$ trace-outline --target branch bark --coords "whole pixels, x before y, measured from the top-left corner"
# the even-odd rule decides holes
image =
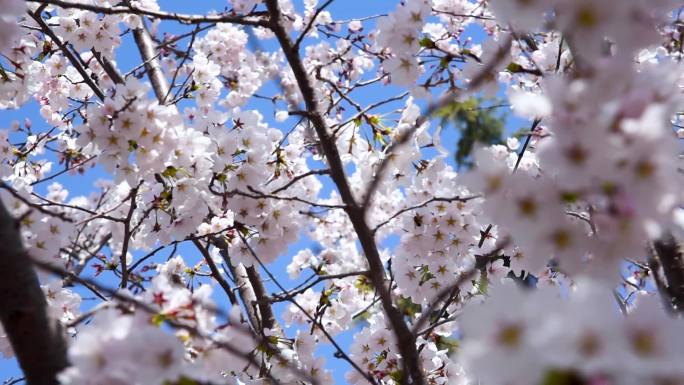
[[[23,248],[15,220],[0,201],[0,242],[3,246],[0,252],[0,269],[5,277],[0,280],[0,319],[9,338],[28,385],[58,385],[57,374],[68,365],[64,338],[59,321],[49,319],[46,310],[47,304],[36,273]]]
[[[133,32],[134,39],[138,48],[146,69],[155,94],[160,104],[162,105],[166,104],[166,97],[169,90],[169,86],[166,78],[163,73],[154,44],[149,32],[146,28],[144,17],[138,16],[140,27],[134,29]],[[125,2],[130,6],[130,1]]]
[[[270,27],[276,36],[287,60],[294,74],[308,112],[308,117],[314,127],[319,138],[321,147],[329,165],[331,177],[336,186],[345,205],[345,210],[352,223],[369,265],[369,275],[372,283],[379,294],[384,311],[396,336],[398,347],[402,357],[403,369],[402,384],[410,383],[421,385],[425,383],[420,363],[419,354],[416,348],[416,338],[404,321],[401,312],[394,306],[391,294],[385,282],[385,270],[376,245],[373,233],[364,219],[364,208],[359,205],[353,195],[347,180],[338,150],[319,107],[313,87],[299,55],[299,53],[282,23],[282,15],[277,0],[265,0],[270,17]]]
[[[228,255],[225,242],[220,242],[219,246],[220,252],[226,263],[232,270],[238,285],[238,291],[242,299],[252,326],[257,332],[267,328],[279,328],[269,303],[265,301],[268,297],[259,273],[254,267],[246,268],[242,265],[233,266]],[[145,63],[154,92],[160,104],[166,104],[166,99],[169,94],[169,84],[161,69],[156,50],[149,33],[145,26],[143,17],[139,16],[141,27],[134,30],[134,38],[139,49],[142,59]],[[125,2],[130,8],[130,1]]]
[[[269,296],[266,291],[259,273],[253,266],[248,268],[241,264],[234,265],[231,260],[227,250],[227,244],[223,241],[219,239],[213,243],[219,248],[220,253],[225,263],[231,271],[237,285],[238,292],[245,308],[245,312],[254,331],[258,334],[262,334],[265,328],[274,329],[280,329],[278,324],[272,311],[271,305],[268,301]]]
[[[105,96],[104,93],[96,83],[90,76],[85,68],[80,63],[77,57],[69,48],[66,43],[62,42],[59,38],[44,21],[39,13],[28,12],[29,16],[34,20],[41,29],[43,33],[47,36],[59,47],[61,51],[81,76],[86,84],[90,87],[93,92],[100,100],[104,100]]]
[[[251,266],[246,269],[247,277],[252,287],[258,306],[261,317],[262,327],[265,328],[271,329],[278,326],[270,303],[264,301],[264,299],[270,298],[263,284],[260,274],[255,266]]]
[[[238,305],[237,299],[232,289],[228,283],[223,277],[221,273],[216,265],[212,259],[206,247],[202,245],[200,241],[196,239],[192,239],[193,243],[202,255],[211,272],[212,276],[218,283],[222,288],[228,297],[232,305]]]
[[[169,12],[156,11],[147,9],[139,8],[126,2],[125,6],[118,5],[109,7],[79,2],[73,2],[58,0],[27,0],[27,2],[33,2],[52,5],[67,9],[80,9],[109,15],[124,14],[128,14],[151,17],[156,19],[176,21],[183,24],[218,23],[229,23],[243,25],[262,26],[266,23],[259,17],[258,13],[241,16],[227,13],[212,15],[191,15]]]
[[[669,296],[668,301],[673,310],[684,314],[684,256],[682,253],[681,247],[673,235],[668,233],[652,244],[655,251],[655,255],[662,268],[667,287],[665,294]],[[652,274],[657,274],[657,271],[653,271]]]

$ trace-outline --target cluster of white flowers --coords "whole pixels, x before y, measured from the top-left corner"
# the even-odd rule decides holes
[[[609,287],[597,281],[581,280],[563,297],[560,290],[554,287],[540,288],[533,291],[523,289],[511,283],[492,287],[487,300],[482,304],[471,304],[465,307],[460,318],[460,331],[463,335],[459,353],[461,361],[469,374],[490,385],[548,383],[554,378],[561,383],[573,379],[582,383],[647,384],[678,383],[684,379],[684,370],[676,363],[683,353],[684,343],[681,322],[665,314],[656,297],[644,296],[637,298],[638,306],[625,317],[620,314]]]
[[[392,83],[402,86],[411,87],[415,85],[421,73],[421,67],[416,56],[420,48],[420,38],[419,33],[431,11],[432,2],[428,0],[412,0],[399,5],[394,12],[378,21],[378,27],[377,43],[383,48],[388,48],[392,55],[382,64],[385,71],[391,74]]]
[[[10,45],[15,36],[18,34],[18,27],[16,19],[22,15],[26,8],[25,4],[19,0],[3,0],[0,4],[0,51],[5,51]]]
[[[657,65],[646,63],[634,67],[631,62],[616,56],[593,64],[590,78],[569,79],[558,76],[528,80],[524,90],[513,91],[511,95],[514,111],[521,116],[542,118],[542,124],[532,135],[533,151],[539,159],[533,164],[522,162],[515,171],[516,154],[504,148],[480,150],[476,155],[478,167],[471,177],[469,188],[485,194],[484,212],[493,223],[500,225],[500,233],[509,234],[521,249],[525,262],[520,268],[537,272],[553,257],[561,270],[573,274],[584,273],[616,275],[620,259],[632,255],[646,243],[672,228],[673,211],[682,199],[678,186],[682,183],[676,160],[679,151],[676,138],[670,131],[670,118],[681,103],[681,88],[682,66],[666,61]],[[617,47],[633,51],[639,47],[625,43]],[[625,82],[615,82],[614,76],[621,76]],[[593,261],[592,268],[587,268],[586,261]]]
[[[395,277],[401,293],[419,304],[432,299],[442,290],[447,287],[463,272],[472,269],[475,263],[475,254],[487,253],[494,246],[493,238],[486,239],[480,244],[480,230],[483,226],[475,214],[480,205],[475,202],[448,201],[448,198],[458,195],[459,190],[467,197],[467,191],[458,188],[455,182],[455,173],[441,162],[431,166],[417,176],[408,195],[408,204],[418,206],[434,197],[443,197],[446,201],[430,203],[401,216],[401,221],[396,225],[404,234],[397,249],[394,261]],[[466,284],[460,288],[467,292]]]
[[[30,206],[5,191],[0,193],[10,212],[14,215],[22,218],[21,235],[26,246],[31,256],[45,262],[53,263],[60,266],[65,265],[62,257],[61,248],[69,244],[75,228],[73,223],[64,220],[66,214],[75,212],[69,208],[56,212],[56,216],[42,216],[32,210]],[[48,188],[48,194],[43,198],[58,204],[63,204],[67,202],[68,191],[58,183],[52,183]],[[32,190],[30,185],[26,185],[19,195],[28,201],[32,201],[36,204],[41,201],[31,195]],[[17,182],[17,186],[22,185]]]
[[[79,333],[78,339],[70,348],[69,353],[70,367],[60,375],[60,381],[65,384],[162,384],[169,380],[176,380],[182,372],[184,351],[182,342],[151,323],[148,317],[139,312],[124,316],[117,309],[105,309],[97,314],[90,326]]]
[[[381,383],[398,383],[401,379],[403,369],[396,338],[391,328],[387,326],[382,316],[373,316],[368,321],[369,325],[356,334],[350,349],[350,357],[369,375]],[[449,349],[440,344],[441,338],[447,338],[451,332],[441,335],[437,333],[429,339],[418,338],[417,344],[421,346],[420,358],[427,380],[432,383],[462,385],[470,383],[463,369],[459,363],[451,359]],[[369,384],[368,380],[357,371],[348,371],[346,377],[347,381],[353,384]]]
[[[232,125],[232,129],[218,128],[208,130],[213,142],[212,169],[215,175],[213,191],[229,194],[231,198],[225,203],[221,194],[212,198],[217,208],[227,209],[233,212],[235,221],[257,232],[258,236],[249,239],[249,247],[234,233],[229,252],[236,263],[242,262],[248,265],[256,264],[252,251],[265,263],[273,261],[286,245],[297,239],[299,230],[304,223],[304,216],[297,211],[307,206],[301,201],[291,200],[269,199],[267,192],[285,189],[280,195],[290,197],[298,197],[304,201],[315,198],[320,187],[320,182],[312,178],[306,178],[288,189],[289,178],[305,173],[309,170],[305,159],[299,156],[299,152],[303,138],[300,132],[292,132],[288,138],[287,145],[281,144],[282,132],[265,125],[259,112],[235,110],[231,120],[226,125]]]
[[[314,334],[323,339],[322,327],[331,335],[336,335],[346,330],[352,321],[354,316],[358,316],[365,308],[372,304],[372,296],[369,289],[369,284],[365,276],[352,276],[342,279],[335,279],[320,293],[309,288],[304,292],[293,297],[296,304],[290,304],[282,316],[286,325],[298,324],[305,325],[312,322],[311,317],[318,318],[318,325],[313,328]]]
[[[62,40],[68,42],[79,52],[93,49],[97,52],[110,55],[114,49],[118,47],[121,43],[119,23],[123,21],[120,17],[113,15],[104,15],[100,16],[94,12],[68,9],[56,8],[57,15],[47,21],[53,25],[56,25],[55,31]]]
[[[261,57],[252,53],[247,49],[248,43],[248,35],[241,29],[231,24],[218,24],[215,28],[211,29],[205,36],[198,40],[194,48],[197,53],[193,59],[193,78],[200,89],[196,93],[196,99],[199,106],[209,106],[217,99],[224,83],[229,92],[224,102],[226,106],[233,107],[243,105],[261,86],[270,76],[268,63],[271,59],[267,56]],[[221,74],[221,79],[217,78]]]
[[[131,186],[135,186],[140,177],[144,178],[156,173],[166,173],[166,177],[175,177],[190,173],[190,166],[203,159],[210,140],[184,127],[182,118],[173,107],[162,106],[147,97],[149,87],[133,78],[128,78],[126,84],[116,86],[115,96],[106,100],[102,105],[94,105],[89,109],[87,124],[76,128],[80,135],[78,143],[89,154],[101,154],[101,162],[106,169],[114,174],[118,181],[126,180]]]
[[[273,377],[285,385],[308,383],[302,374],[327,385],[334,377],[315,347],[353,331],[353,342],[336,352],[355,367],[345,367],[349,384],[396,385],[406,378],[403,347],[383,309],[391,300],[415,334],[418,362],[428,385],[585,383],[666,384],[683,382],[681,328],[642,292],[654,291],[653,270],[643,263],[646,246],[665,234],[684,235],[684,219],[679,138],[684,138],[682,21],[672,22],[675,0],[403,0],[387,15],[335,21],[330,2],[278,0],[282,25],[300,55],[298,64],[276,47],[262,0],[230,0],[224,13],[205,16],[222,22],[211,24],[164,12],[155,0],[124,2],[85,0],[66,6],[28,4],[45,23],[25,17],[21,34],[14,33],[23,4],[0,0],[0,108],[18,108],[34,98],[45,124],[17,123],[0,131],[0,198],[19,223],[22,239],[30,255],[77,275],[88,270],[122,281],[115,298],[86,315],[78,292],[40,274],[51,317],[70,327],[69,367],[59,377],[63,384],[180,384],[191,381],[263,384]],[[444,122],[475,86],[483,98],[507,97],[514,114],[529,121],[530,131],[490,146],[475,145],[469,159],[474,165],[458,175],[450,160],[448,136],[421,116],[421,108],[440,96],[460,94],[436,112]],[[150,35],[155,57],[125,74],[116,62],[132,30]],[[84,174],[90,166],[101,165],[113,180],[96,182],[92,193],[74,197],[62,176]],[[198,27],[192,32],[160,38],[161,24],[176,16]],[[148,77],[158,61],[170,87],[164,96]],[[370,272],[368,244],[374,242],[383,270]],[[219,283],[233,307],[215,304],[217,290],[207,282]],[[0,325],[0,354],[13,356],[8,339]],[[261,285],[253,280],[276,265],[281,270]],[[283,272],[300,283],[294,288],[282,291]],[[268,328],[265,309],[282,311]],[[190,257],[185,245],[193,242],[199,253]],[[147,17],[121,11],[132,5]],[[173,248],[166,262],[157,252]],[[390,298],[375,283],[382,278]],[[629,275],[613,293],[620,274]],[[99,7],[116,7],[117,11],[95,12]],[[624,257],[634,265],[625,274]],[[501,283],[513,280],[525,290]],[[409,92],[392,94],[400,86]]]
[[[257,345],[250,332],[242,326],[237,307],[231,311],[229,325],[220,325],[216,316],[210,309],[214,306],[211,296],[212,288],[205,284],[193,292],[182,284],[182,274],[187,268],[182,258],[178,256],[158,267],[159,274],[154,278],[148,291],[142,296],[131,297],[136,301],[141,301],[156,309],[156,313],[151,313],[147,310],[109,307],[98,312],[89,326],[81,331],[76,342],[69,350],[69,358],[72,365],[59,376],[63,384],[108,384],[112,383],[147,384],[162,384],[179,379],[184,376],[205,381],[220,381],[225,373],[239,374],[250,362],[246,357],[254,352]],[[191,334],[185,329],[179,329],[175,335],[167,332],[162,326],[165,321],[195,329],[199,335]],[[222,344],[228,345],[242,356],[226,352],[221,348]],[[145,370],[136,370],[140,364],[145,365]]]
[[[11,108],[18,108],[28,101],[30,97],[36,93],[41,85],[41,83],[29,76],[32,71],[32,66],[36,66],[34,59],[42,50],[42,44],[39,36],[31,35],[26,35],[11,45],[13,49],[6,53],[9,60],[11,60],[14,66],[13,71],[5,71],[6,76],[0,84],[0,107],[4,109]],[[73,80],[80,80],[77,77]]]

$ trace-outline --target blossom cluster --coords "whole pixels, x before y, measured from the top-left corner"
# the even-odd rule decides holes
[[[14,37],[17,35],[17,29],[16,18],[20,16],[24,11],[24,6],[21,1],[13,0],[4,0],[0,5],[2,9],[0,16],[0,50],[5,51]]]
[[[597,281],[582,280],[575,283],[565,299],[557,287],[546,287],[530,292],[511,283],[493,286],[485,303],[471,304],[463,309],[460,331],[463,335],[459,354],[468,373],[488,384],[512,384],[547,383],[550,379],[619,384],[656,384],[681,382],[684,374],[678,365],[673,365],[682,355],[682,322],[665,314],[657,298],[643,294],[637,298],[637,306],[625,317],[620,314],[611,293],[610,287]]]
[[[485,195],[484,212],[503,234],[509,234],[522,251],[524,263],[519,268],[535,272],[543,268],[551,256],[562,271],[572,274],[612,274],[615,278],[621,258],[638,256],[643,245],[672,229],[673,213],[681,198],[678,187],[681,178],[677,168],[678,144],[670,128],[670,119],[681,102],[682,67],[665,58],[659,63],[647,62],[635,64],[619,55],[583,64],[591,69],[591,74],[573,79],[555,75],[532,79],[512,88],[511,97],[514,111],[522,116],[539,119],[530,133],[535,160],[533,164],[517,163],[517,153],[503,147],[480,150],[476,155],[478,170],[467,176],[469,187]],[[619,49],[640,49],[636,41],[617,43]],[[624,77],[624,82],[615,82],[613,76]],[[593,40],[603,40],[603,35],[596,35]]]
[[[69,367],[58,376],[64,385],[226,383],[329,384],[338,376],[316,346],[333,342],[336,358],[344,358],[347,383],[392,385],[421,380],[430,385],[587,383],[664,384],[684,382],[680,322],[662,310],[653,295],[657,288],[673,311],[649,246],[668,235],[684,236],[680,138],[684,138],[684,79],[681,4],[670,0],[403,0],[386,15],[337,20],[332,2],[230,0],[224,12],[190,15],[164,11],[156,0],[130,1],[81,0],[72,2],[0,2],[0,109],[37,107],[42,121],[15,122],[0,131],[0,199],[14,217],[28,255],[62,273],[60,279],[40,272],[50,318],[62,323],[69,336]],[[465,167],[451,161],[450,112],[472,96],[508,100],[475,106],[484,110],[508,108],[518,117],[505,127],[526,125],[512,137],[475,145]],[[8,337],[0,325],[0,354],[13,356]],[[144,59],[131,67],[124,50],[138,50]],[[417,373],[409,373],[406,351],[415,353]],[[397,325],[406,326],[413,340],[399,337]],[[86,303],[86,292],[108,300]],[[347,347],[337,343],[351,334]]]
[[[396,11],[378,22],[378,30],[377,42],[381,47],[389,49],[393,55],[383,63],[384,70],[392,74],[392,82],[401,86],[411,86],[415,84],[420,74],[420,67],[416,56],[420,48],[420,38],[418,34],[431,9],[431,0],[407,2],[398,6]]]

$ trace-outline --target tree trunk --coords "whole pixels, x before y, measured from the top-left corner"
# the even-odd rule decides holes
[[[36,273],[22,245],[16,222],[0,201],[0,271],[4,275],[0,281],[0,319],[9,338],[28,385],[58,385],[57,374],[67,366],[66,346],[59,321],[49,319],[47,313],[47,304]]]

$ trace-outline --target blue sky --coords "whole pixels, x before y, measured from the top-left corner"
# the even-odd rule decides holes
[[[334,19],[347,19],[385,13],[394,10],[399,0],[373,0],[367,1],[351,0],[338,0],[328,8]],[[85,176],[61,176],[57,180],[69,190],[72,197],[93,191],[92,183],[99,178],[110,178],[99,166],[88,171]],[[40,116],[37,103],[31,102],[19,110],[4,111],[0,112],[0,127],[8,128],[13,120],[23,121],[27,118],[32,120],[34,130],[41,131],[49,129]],[[159,0],[162,10],[189,13],[203,13],[212,9],[221,10],[228,4],[224,1],[205,0],[201,1]],[[289,287],[296,284],[287,277],[285,269],[292,255],[303,248],[312,247],[312,242],[304,237],[289,247],[286,254],[269,266],[281,283]],[[117,61],[121,70],[126,71],[140,63],[138,53],[133,46],[130,38],[125,38],[121,47],[117,49]],[[345,383],[344,374],[349,368],[345,362],[335,358],[329,344],[323,344],[318,351],[326,357],[328,368],[333,370],[336,383]],[[356,93],[357,101],[362,105],[367,102],[380,100],[385,96],[396,95],[401,89],[390,86],[374,88],[370,93]],[[273,107],[270,102],[257,99],[247,107],[260,110],[269,124],[274,127],[288,127],[295,123],[294,119],[290,119],[284,124],[273,121]],[[0,359],[0,381],[20,374],[15,361]],[[195,248],[190,245],[181,245],[176,253],[183,256],[189,264],[199,261]],[[445,129],[443,137],[443,145],[452,150],[458,137],[454,129]],[[163,22],[165,32],[176,33],[182,31],[189,31],[191,27]],[[353,331],[363,325],[357,325],[352,331],[339,335],[337,339],[342,347],[349,346]],[[259,93],[269,95],[278,92],[272,83],[264,87]],[[517,120],[508,125],[508,130],[517,130],[526,123]],[[277,304],[274,309],[276,314],[282,314],[287,304]],[[217,298],[218,303],[228,303],[227,299],[218,293]],[[274,42],[261,43],[266,49],[272,49]],[[482,39],[483,33],[475,31],[475,40]],[[107,279],[106,274],[102,277],[114,286],[114,281],[110,275]],[[84,309],[92,305],[94,301],[84,301]],[[333,187],[326,181],[325,191],[330,191]],[[38,192],[44,192],[47,185],[38,187]],[[400,107],[404,102],[392,104],[392,108]],[[169,253],[165,251],[160,254],[164,259]],[[82,292],[83,297],[91,297],[87,292]],[[93,271],[86,271],[86,275],[91,275]],[[137,258],[145,253],[136,253]],[[302,3],[295,1],[300,8]],[[59,168],[55,163],[53,170]],[[274,290],[272,282],[269,287]]]

